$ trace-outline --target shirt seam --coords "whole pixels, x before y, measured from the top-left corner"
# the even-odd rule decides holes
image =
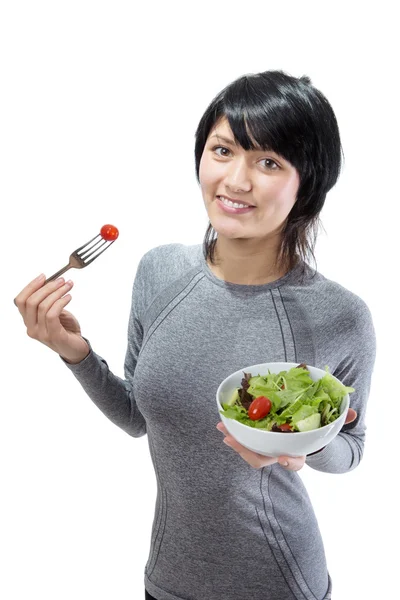
[[[279,548],[282,557],[287,566],[288,570],[290,573],[301,595],[304,600],[309,600],[306,595],[301,588],[294,573],[280,544],[272,527],[272,525],[265,506],[265,499],[262,487],[262,480],[265,469],[265,466],[261,471],[260,483],[260,487],[261,495],[263,500],[264,512],[268,522],[270,526],[270,531],[274,538],[278,548]],[[296,597],[290,586],[287,581],[286,577],[284,576],[285,580],[294,597]],[[273,505],[271,497],[267,489],[268,496],[273,508]],[[275,559],[283,575],[282,570],[274,554]],[[269,488],[269,478],[271,474],[270,471],[267,483]],[[309,588],[306,582],[305,583],[307,588]],[[264,533],[264,537],[265,535],[264,529],[262,527]],[[314,594],[312,594],[314,597],[315,598]]]
[[[301,568],[298,563],[294,554],[288,542],[280,524],[276,516],[275,511],[274,503],[273,503],[271,495],[269,491],[270,485],[270,481],[272,474],[272,470],[271,470],[268,477],[268,495],[271,501],[271,505],[274,516],[283,537],[289,549],[290,553],[298,568],[308,589],[314,598],[316,600],[318,600],[306,580]]]
[[[272,290],[270,290],[270,293],[275,311],[278,321],[281,333],[282,341],[284,350],[285,358],[285,362],[288,362],[287,357],[287,351],[284,334],[282,325],[279,313],[278,312],[275,299],[273,295]]]
[[[283,578],[284,579],[289,590],[292,595],[292,597],[296,600],[296,596],[292,590],[290,585],[284,573],[280,564],[275,555],[274,549],[271,546],[265,533],[257,508],[256,507],[256,512],[260,525],[260,527],[263,533],[265,539],[269,547],[277,565],[280,571]],[[268,516],[266,515],[267,517],[268,523],[269,521]],[[264,510],[266,514],[265,508],[264,509]],[[298,585],[297,583],[296,581],[296,585]]]
[[[152,331],[147,334],[146,338],[143,342],[141,349],[141,353],[143,351],[148,342],[161,324],[180,303],[188,296],[197,285],[204,277],[204,273],[198,280],[174,306],[169,310]],[[177,293],[159,313],[155,319],[152,322],[147,331],[150,332],[150,331],[154,324],[163,312],[167,310],[177,297],[184,292],[187,288],[193,281],[193,279],[200,273],[196,273],[185,287]]]
[[[280,288],[282,286],[278,286],[278,290],[281,300],[282,305],[284,309],[291,333],[293,342],[295,358],[294,362],[298,362],[298,360],[296,342],[293,330],[286,307]]]

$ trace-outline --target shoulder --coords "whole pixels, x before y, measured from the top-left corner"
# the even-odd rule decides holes
[[[152,281],[156,282],[160,285],[166,285],[182,275],[187,271],[197,266],[201,268],[202,247],[201,244],[193,245],[187,245],[175,243],[157,246],[146,252],[140,260],[138,269],[147,282]]]
[[[315,304],[314,309],[321,314],[325,315],[327,319],[342,322],[348,326],[360,324],[372,321],[371,312],[366,302],[358,295],[337,282],[329,279],[318,272],[315,278],[315,282],[312,296]]]
[[[200,261],[202,254],[202,244],[190,245],[186,245],[178,243],[172,243],[170,244],[161,245],[151,249],[144,254],[141,260],[145,262],[147,266],[152,265],[157,268],[157,265],[161,265],[166,266],[173,271],[176,264],[176,268],[178,268],[195,266]]]
[[[185,277],[186,274],[197,271],[200,272],[202,268],[202,244],[188,245],[174,243],[155,247],[146,252],[139,261],[135,280],[133,293],[140,304],[140,312],[145,311],[155,299],[175,282]]]
[[[299,300],[304,307],[313,326],[316,341],[326,347],[332,346],[332,350],[339,353],[344,352],[354,352],[361,349],[365,352],[375,353],[375,331],[371,311],[365,300],[355,293],[337,282],[329,279],[317,271],[314,277],[308,278],[306,284],[298,288]]]

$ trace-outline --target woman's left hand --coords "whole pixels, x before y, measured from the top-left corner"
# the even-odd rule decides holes
[[[231,436],[222,422],[219,422],[216,428],[226,436],[223,441],[234,450],[252,467],[258,469],[278,463],[287,470],[294,471],[298,471],[305,465],[306,456],[292,457],[281,456],[279,457],[270,457],[259,454],[244,447]],[[358,414],[353,409],[349,409],[345,422],[345,424],[349,423],[355,420]]]

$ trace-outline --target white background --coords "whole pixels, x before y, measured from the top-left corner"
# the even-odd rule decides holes
[[[395,3],[352,4],[295,2],[151,3],[146,8],[122,1],[2,2],[0,17],[1,88],[0,101],[0,136],[2,267],[1,322],[1,426],[0,596],[6,600],[143,599],[143,573],[148,554],[156,486],[146,438],[134,439],[108,421],[86,395],[56,354],[29,337],[12,298],[41,271],[49,276],[67,263],[69,253],[95,235],[104,223],[114,223],[121,232],[117,242],[85,271],[69,271],[75,284],[69,309],[77,316],[95,351],[106,359],[112,371],[122,377],[132,281],[140,258],[149,248],[171,242],[200,243],[208,223],[194,169],[194,133],[201,116],[214,95],[239,75],[280,68],[297,77],[306,73],[330,101],[338,118],[346,161],[341,180],[327,197],[316,254],[320,272],[363,297],[372,312],[377,336],[378,352],[367,418],[367,442],[363,461],[355,471],[341,475],[320,474],[306,466],[300,471],[312,498],[324,540],[335,600],[394,598],[397,592],[398,503],[393,489],[398,469],[395,439],[398,435],[398,303],[397,298],[399,130],[397,80]]]

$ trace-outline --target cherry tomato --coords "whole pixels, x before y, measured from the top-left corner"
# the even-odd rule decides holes
[[[292,431],[292,427],[289,423],[285,423],[281,425],[280,424],[279,429],[282,431]]]
[[[102,238],[108,241],[112,241],[117,239],[119,235],[119,231],[118,230],[115,226],[109,224],[105,224],[101,229],[100,234]]]
[[[250,419],[254,420],[258,420],[266,416],[270,412],[272,405],[271,401],[265,397],[261,396],[254,399],[250,406],[248,410],[248,415]]]

